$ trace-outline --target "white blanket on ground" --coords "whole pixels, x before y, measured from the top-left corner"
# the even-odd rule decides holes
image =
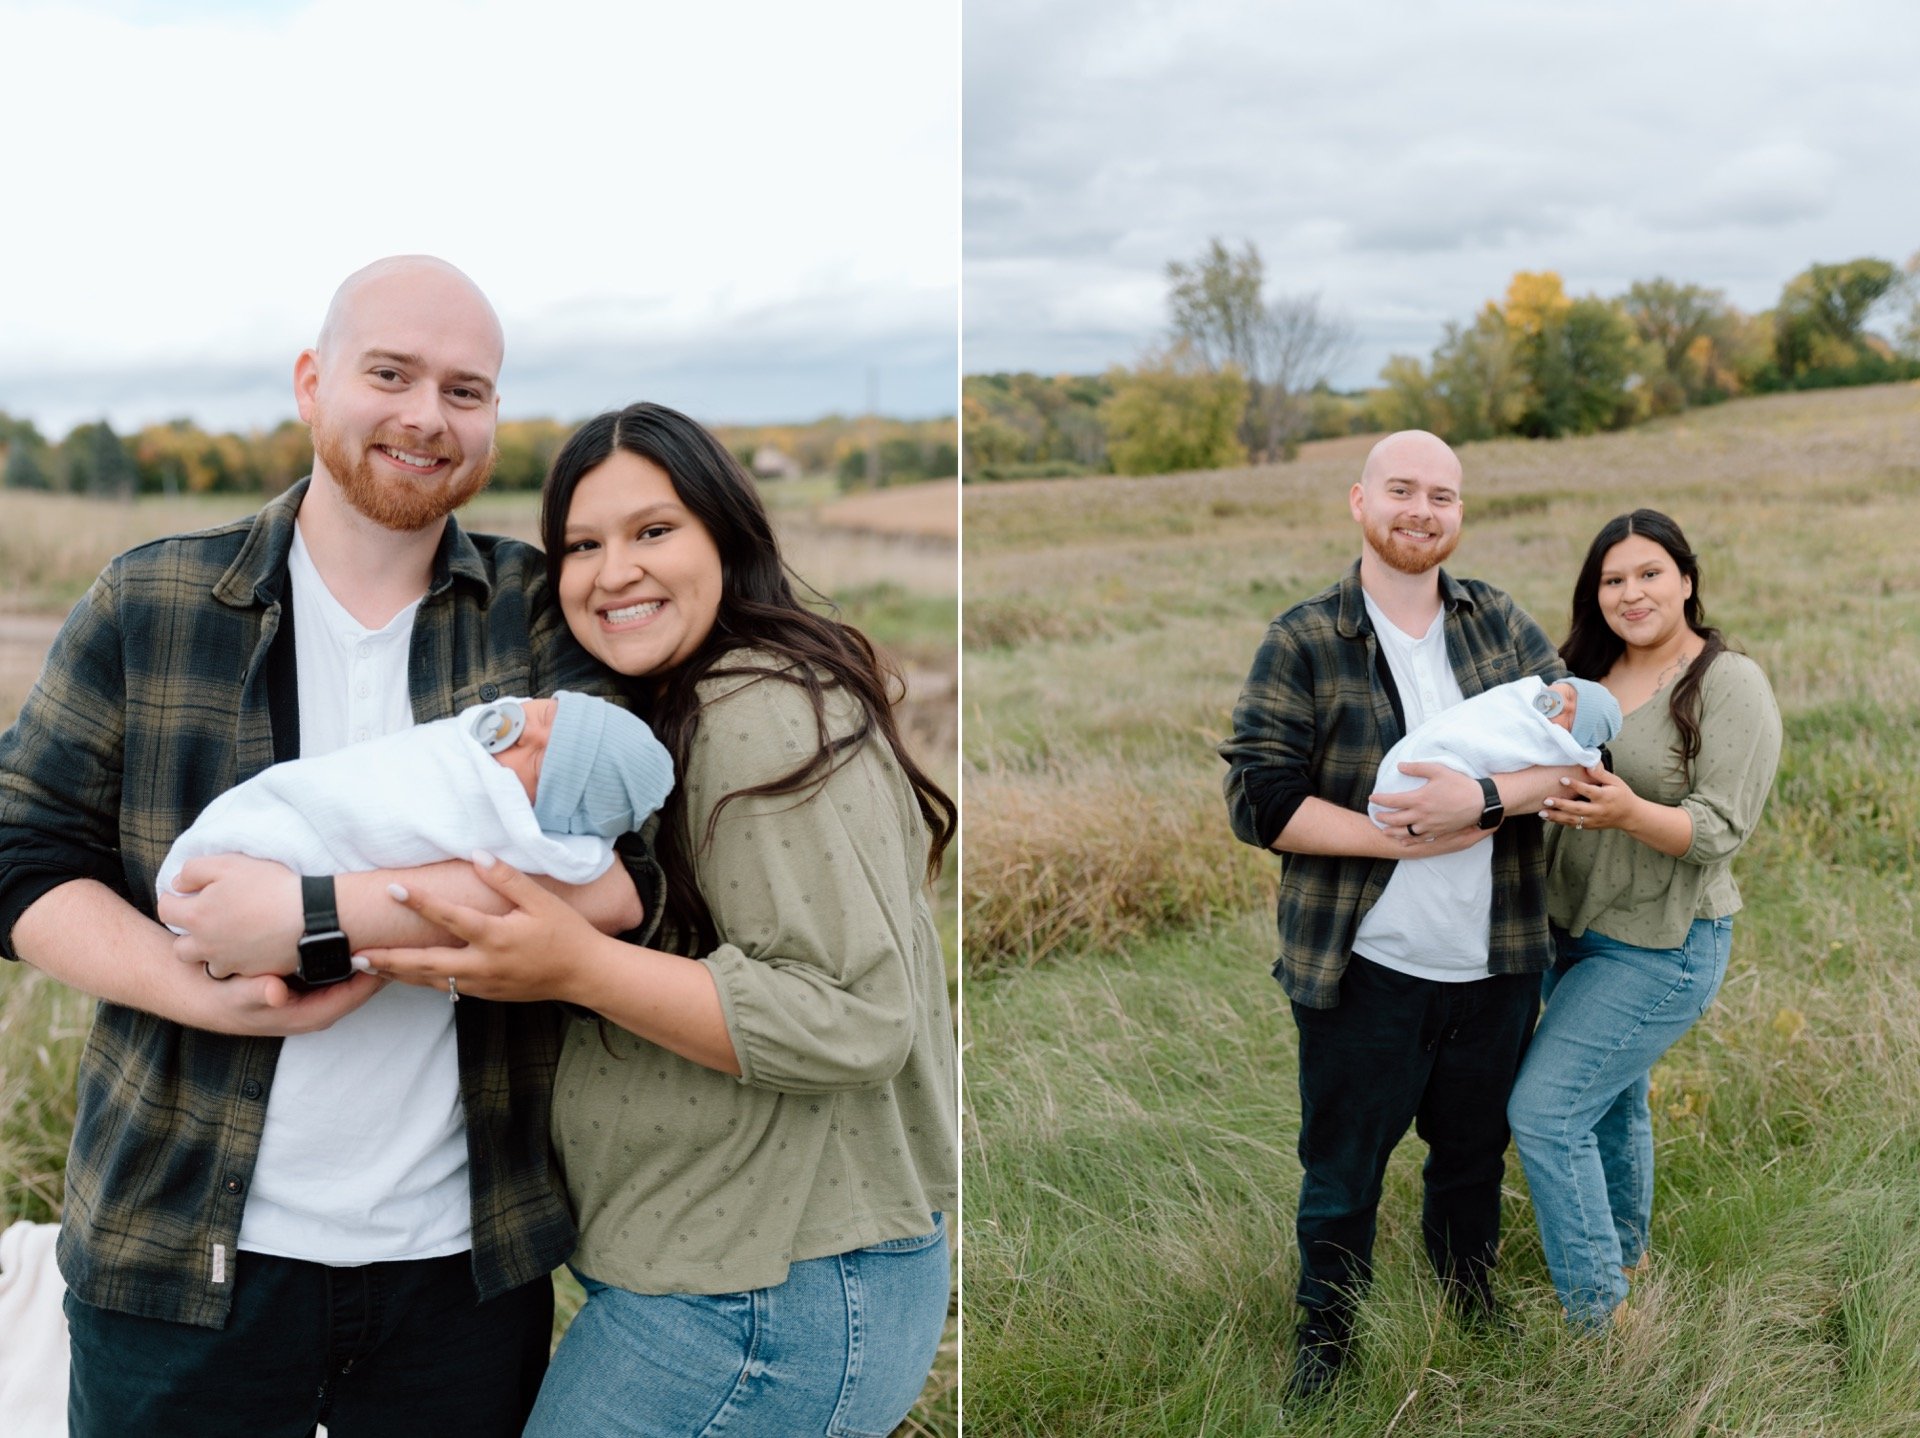
[[[434,721],[322,755],[277,764],[217,797],[176,840],[157,875],[157,890],[165,895],[189,858],[237,852],[282,863],[305,876],[407,867],[466,857],[477,847],[519,868],[577,885],[597,878],[612,865],[612,842],[592,835],[552,835],[540,829],[519,777],[488,755],[458,717]]]
[[[17,1221],[0,1233],[0,1429],[11,1438],[66,1438],[69,1365],[68,1337],[62,1302],[65,1287],[53,1256],[58,1225]]]
[[[1471,777],[1483,778],[1541,765],[1592,765],[1601,762],[1598,749],[1580,746],[1570,732],[1553,723],[1534,706],[1534,699],[1548,686],[1538,676],[1529,676],[1464,699],[1416,728],[1388,751],[1379,768],[1374,793],[1398,793],[1418,788],[1426,780],[1398,772],[1401,762],[1439,762]],[[1381,828],[1382,806],[1369,804],[1369,814]]]

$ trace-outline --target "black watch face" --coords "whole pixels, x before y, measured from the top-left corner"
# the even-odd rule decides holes
[[[327,933],[305,936],[298,944],[299,965],[297,976],[306,987],[315,987],[343,981],[352,975],[352,947],[343,932],[336,930]]]

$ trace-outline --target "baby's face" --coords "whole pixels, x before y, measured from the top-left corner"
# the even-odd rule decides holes
[[[557,700],[548,698],[528,700],[523,706],[526,720],[524,730],[516,742],[492,757],[519,777],[530,802],[535,799],[541,768],[557,710]]]
[[[1564,701],[1561,711],[1552,717],[1550,722],[1571,733],[1578,707],[1578,692],[1572,685],[1562,682],[1548,686],[1552,691],[1561,695]]]

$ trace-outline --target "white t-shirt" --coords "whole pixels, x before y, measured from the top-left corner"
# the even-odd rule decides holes
[[[453,1006],[441,991],[391,983],[370,1001],[322,1032],[285,1039],[269,1095],[260,1152],[240,1229],[240,1249],[338,1265],[440,1257],[470,1249],[470,1207],[464,1114],[460,1094]],[[315,569],[297,525],[289,564],[294,610],[302,758],[322,754],[352,742],[404,729],[413,723],[406,671],[417,600],[377,631],[366,630],[336,601]]]
[[[1361,920],[1353,945],[1355,953],[1386,967],[1418,977],[1445,982],[1463,982],[1489,977],[1492,843],[1484,841],[1458,853],[1399,861],[1380,898]],[[1366,608],[1399,693],[1408,733],[1465,697],[1446,655],[1444,606],[1421,637],[1410,636],[1398,629],[1363,591]]]

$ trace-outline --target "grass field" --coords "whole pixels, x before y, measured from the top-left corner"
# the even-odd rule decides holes
[[[1321,1411],[1288,1413],[1297,1116],[1292,1023],[1270,968],[1275,858],[1235,844],[1224,819],[1216,745],[1267,621],[1338,576],[1359,546],[1344,500],[1365,449],[1345,440],[1288,466],[1159,478],[1033,482],[968,490],[965,500],[966,1087],[965,1431],[970,1435],[1629,1435],[1895,1435],[1920,1431],[1920,974],[1913,968],[1920,773],[1920,388],[1906,386],[1739,401],[1616,435],[1556,443],[1494,442],[1464,449],[1466,537],[1450,568],[1501,583],[1558,638],[1580,556],[1606,518],[1645,503],[1674,514],[1701,552],[1707,613],[1770,674],[1786,721],[1786,752],[1765,822],[1735,868],[1744,894],[1727,985],[1711,1014],[1654,1071],[1658,1186],[1651,1272],[1636,1282],[1630,1327],[1597,1342],[1564,1333],[1516,1163],[1510,1165],[1501,1287],[1521,1324],[1512,1342],[1470,1338],[1440,1314],[1418,1234],[1419,1144],[1405,1143],[1391,1164],[1358,1367]]]
[[[901,711],[902,729],[942,786],[953,791],[957,770],[957,569],[951,536],[942,540],[930,512],[954,500],[952,484],[928,486],[939,495],[894,495],[905,519],[890,533],[887,516],[858,511],[850,522],[824,510],[838,491],[796,483],[768,491],[784,551],[793,570],[880,645],[906,674],[907,696]],[[67,497],[0,492],[0,728],[15,717],[61,619],[112,554],[149,538],[218,524],[253,511],[255,497],[227,496],[121,504]],[[92,1002],[22,966],[0,964],[0,1226],[17,1218],[58,1220],[73,1116],[78,1057],[92,1018]],[[898,1432],[915,1438],[952,1438],[958,1431],[957,1317],[922,1402]],[[461,514],[468,527],[534,539],[534,496],[487,494]],[[957,955],[958,888],[952,858],[936,893],[936,909],[949,956]],[[559,1304],[556,1338],[580,1301],[579,1287],[564,1273],[556,1276]]]

